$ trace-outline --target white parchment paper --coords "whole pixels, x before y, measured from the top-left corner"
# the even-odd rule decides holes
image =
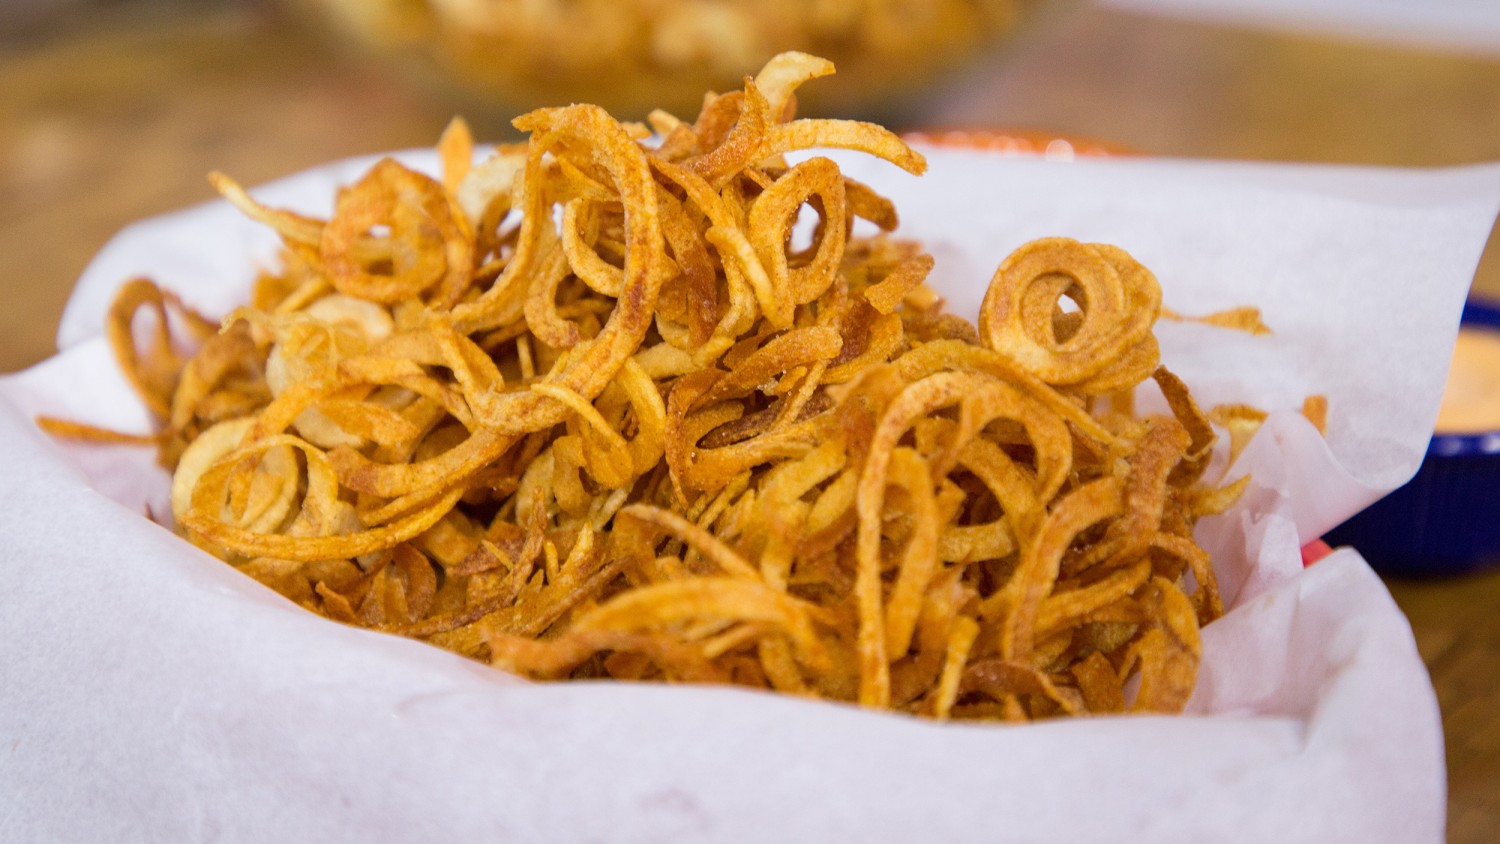
[[[529,684],[423,644],[344,627],[308,614],[142,517],[166,511],[167,480],[144,450],[53,443],[29,421],[39,412],[143,431],[150,422],[118,376],[99,332],[110,295],[125,278],[147,273],[211,314],[242,303],[256,268],[274,261],[276,239],[219,202],[125,229],[83,274],[59,331],[59,356],[0,382],[0,548],[0,840],[1111,841],[1441,841],[1445,790],[1441,732],[1434,696],[1405,620],[1359,554],[1347,548],[1304,571],[1297,549],[1412,474],[1431,430],[1461,303],[1500,200],[1500,166],[1414,171],[1120,159],[1069,163],[930,149],[931,171],[920,179],[841,153],[846,170],[896,199],[906,235],[924,240],[939,260],[933,280],[958,312],[972,316],[996,263],[1027,238],[1055,234],[1120,244],[1159,275],[1168,307],[1190,313],[1257,304],[1277,334],[1258,338],[1196,325],[1162,325],[1163,356],[1205,402],[1250,401],[1275,412],[1239,464],[1254,480],[1239,508],[1200,526],[1232,609],[1204,631],[1205,665],[1185,718],[1108,718],[1018,726],[940,724],[733,689],[614,684]],[[326,215],[336,184],[353,181],[371,161],[366,158],[308,172],[254,191],[268,202]],[[1295,410],[1311,392],[1329,396],[1330,422],[1326,443]],[[411,153],[405,160],[432,169],[431,154]]]

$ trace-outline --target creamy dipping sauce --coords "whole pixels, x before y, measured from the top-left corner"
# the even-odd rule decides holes
[[[1435,430],[1443,434],[1470,434],[1500,431],[1500,331],[1465,326],[1460,328]]]

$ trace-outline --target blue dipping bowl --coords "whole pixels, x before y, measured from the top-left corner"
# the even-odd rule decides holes
[[[1325,539],[1331,545],[1353,545],[1382,575],[1426,577],[1466,573],[1500,563],[1500,430],[1477,434],[1434,434],[1418,473],[1406,484],[1328,533]],[[1469,299],[1462,314],[1462,324],[1500,330],[1500,306]]]

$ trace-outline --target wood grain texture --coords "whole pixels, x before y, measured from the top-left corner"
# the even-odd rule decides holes
[[[251,184],[342,156],[432,143],[451,113],[452,103],[402,85],[397,73],[369,62],[352,61],[262,8],[237,11],[220,4],[175,16],[156,13],[81,21],[24,44],[0,45],[0,291],[0,371],[18,369],[49,356],[58,313],[78,272],[110,235],[128,222],[211,198],[203,173],[219,168]],[[1405,165],[1441,165],[1500,160],[1500,60],[1360,43],[1192,25],[1107,12],[1084,6],[1053,20],[905,116],[909,125],[1034,128],[1099,138],[1162,155]],[[1462,579],[1390,583],[1432,674],[1444,716],[1449,768],[1451,841],[1500,841],[1500,571]],[[1494,235],[1476,280],[1477,290],[1500,298],[1500,245]],[[491,114],[475,121],[486,128],[504,125]]]

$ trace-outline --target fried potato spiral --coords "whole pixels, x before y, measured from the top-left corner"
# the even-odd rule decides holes
[[[414,637],[537,679],[608,678],[737,684],[941,718],[1029,719],[1089,713],[1180,710],[1194,687],[1201,627],[1222,612],[1211,562],[1191,536],[1197,518],[1227,506],[1237,489],[1215,490],[1202,479],[1215,431],[1179,381],[1160,366],[1152,327],[1162,308],[1157,279],[1119,247],[1052,238],[1024,245],[996,270],[975,326],[948,314],[924,281],[934,262],[916,244],[895,239],[896,209],[822,156],[789,165],[784,154],[829,146],[861,151],[920,174],[926,161],[891,132],[869,124],[792,117],[793,90],[832,68],[811,56],[783,54],[735,93],[709,96],[694,123],[657,112],[653,135],[586,104],[532,111],[515,122],[530,138],[473,165],[468,131],[456,123],[439,143],[445,172],[435,179],[386,158],[340,194],[328,221],[263,206],[225,175],[213,179],[227,199],[283,237],[285,263],[187,359],[160,336],[140,347],[131,333],[138,309],[187,311],[145,280],[124,288],[109,323],[123,367],[162,422],[162,460],[172,470],[176,526],[186,537],[310,610],[342,622]],[[1124,396],[1154,378],[1173,413],[1138,419]],[[855,236],[856,219],[868,220],[880,234]]]

